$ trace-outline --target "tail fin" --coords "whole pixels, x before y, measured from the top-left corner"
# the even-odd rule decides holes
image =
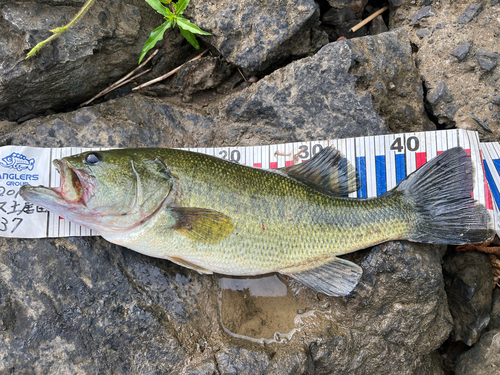
[[[426,164],[410,175],[397,186],[395,190],[405,192],[405,197],[416,210],[415,227],[408,239],[417,242],[426,242],[438,244],[464,244],[485,242],[493,238],[494,234],[490,217],[485,207],[472,198],[474,168],[468,154],[460,147],[447,150]]]

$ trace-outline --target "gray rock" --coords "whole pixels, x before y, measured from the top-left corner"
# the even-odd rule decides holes
[[[491,96],[490,101],[492,103],[498,105],[500,105],[500,94],[496,94],[496,95]]]
[[[422,39],[427,36],[431,34],[431,32],[427,29],[420,29],[416,31],[417,38],[418,36],[421,40]]]
[[[52,115],[27,121],[13,131],[4,135],[0,139],[0,144],[23,144],[42,147],[80,146],[97,147],[183,147],[185,145],[192,145],[202,147],[212,145],[214,136],[234,142],[234,135],[225,132],[215,124],[214,119],[202,113],[166,104],[159,99],[147,98],[137,94],[133,94],[125,97],[64,114]]]
[[[345,22],[355,19],[355,13],[347,7],[340,9],[332,8],[325,13],[322,18],[322,22],[329,25],[336,26],[342,25]]]
[[[499,54],[498,52],[491,52],[487,50],[483,49],[481,49],[476,53],[476,57],[478,62],[481,67],[482,68],[488,71],[492,70],[496,65],[498,60]]]
[[[30,120],[16,130],[3,136],[3,144],[30,144],[42,147],[69,145],[103,146],[108,143],[115,147],[124,147],[130,144],[137,146],[214,146],[218,140],[233,144],[264,144],[272,142],[294,141],[361,136],[372,134],[383,134],[388,131],[383,119],[377,114],[378,110],[395,131],[419,131],[429,129],[429,123],[425,116],[418,72],[415,68],[408,39],[404,31],[399,30],[375,36],[328,44],[314,57],[297,61],[265,77],[239,93],[231,96],[220,104],[215,103],[203,111],[163,104],[161,100],[134,95],[62,115],[56,115]]]
[[[356,75],[356,89],[361,93],[367,92],[371,94],[375,109],[384,119],[391,132],[397,132],[431,130],[436,128],[427,118],[423,103],[423,91],[419,73],[415,66],[408,34],[402,29],[398,29],[371,37],[353,39],[346,42],[353,51],[353,61],[349,73]]]
[[[147,35],[141,28],[146,26],[152,30],[156,25],[158,18],[152,16],[155,12],[145,3],[141,8],[121,2],[106,0],[94,4],[79,22],[60,37],[48,44],[35,56],[26,60],[26,54],[30,48],[50,35],[50,29],[65,25],[78,11],[83,2],[64,2],[54,6],[41,2],[11,2],[7,4],[0,4],[0,34],[6,36],[0,42],[0,54],[2,62],[0,66],[0,119],[14,120],[52,108],[80,104],[137,66],[138,57]]]
[[[204,30],[210,32],[212,36],[200,36],[200,38],[210,43],[230,62],[244,69],[249,73],[265,70],[275,63],[285,60],[291,56],[305,56],[314,52],[328,42],[327,34],[311,30],[319,19],[319,9],[313,0],[303,0],[299,3],[291,0],[274,2],[267,4],[250,1],[235,2],[231,0],[224,0],[215,2],[192,2],[184,13],[190,20]]]
[[[418,22],[424,18],[426,18],[431,17],[436,15],[438,13],[430,6],[425,6],[411,16],[410,17],[410,25],[414,25],[420,23]]]
[[[86,238],[39,240],[8,240],[1,238],[0,243],[2,250],[0,260],[2,271],[0,278],[0,311],[3,323],[2,339],[0,345],[1,368],[3,372],[70,374],[79,372],[106,373],[127,373],[132,369],[152,369],[165,373],[178,371],[186,354],[182,339],[191,333],[182,332],[184,325],[193,318],[190,311],[201,284],[198,275],[182,276],[182,272],[166,262],[142,258],[131,252],[127,252],[100,239]],[[176,272],[185,279],[184,283],[176,282]],[[36,257],[28,256],[29,249],[36,251]]]
[[[181,94],[184,100],[189,101],[190,96],[197,92],[206,90],[216,88],[227,80],[233,71],[234,67],[218,58],[214,57],[202,57],[202,58],[191,62],[185,63],[167,84],[158,84],[150,87],[142,92],[146,94],[155,96]]]
[[[426,5],[431,5],[433,1],[434,0],[422,0],[421,3],[421,5],[428,6]]]
[[[389,243],[359,254],[359,261],[364,269],[362,281],[354,294],[347,298],[324,298],[303,287],[295,288],[296,299],[313,313],[312,318],[300,318],[300,328],[290,340],[265,346],[229,336],[221,326],[222,319],[219,307],[220,289],[217,276],[203,276],[163,260],[150,258],[108,243],[99,238],[80,238],[37,240],[2,239],[0,243],[0,314],[2,372],[37,373],[98,373],[109,374],[120,372],[205,374],[210,373],[264,373],[277,374],[354,372],[367,374],[396,373],[400,374],[433,373],[440,369],[429,369],[429,358],[446,338],[451,327],[441,273],[440,260],[444,248],[406,243]],[[249,313],[259,317],[259,312],[254,310]],[[244,304],[235,308],[247,309]]]
[[[469,112],[467,112],[467,115],[483,128],[486,131],[490,133],[492,133],[492,131],[488,126],[485,121],[483,121],[473,114]]]
[[[471,46],[470,43],[463,43],[450,52],[451,55],[457,58],[459,62],[464,60],[468,54]]]
[[[427,101],[432,105],[436,105],[441,101],[445,102],[446,103],[450,103],[453,99],[453,98],[449,90],[446,85],[442,80],[433,90],[428,93],[427,97]]]
[[[433,269],[430,273],[427,267],[429,256],[435,257],[437,248],[429,252],[420,252],[429,245],[418,245],[414,250],[408,242],[390,243],[373,248],[369,254],[364,255],[359,264],[364,268],[364,275],[356,291],[356,297],[346,305],[346,310],[336,310],[336,306],[332,304],[333,318],[337,319],[343,316],[353,321],[356,328],[352,327],[339,335],[339,327],[333,324],[330,334],[310,345],[310,351],[316,374],[344,374],[348,373],[371,374],[387,374],[386,368],[392,368],[388,373],[409,374],[427,374],[440,373],[441,368],[429,370],[428,365],[429,356],[421,357],[412,364],[409,357],[405,358],[400,356],[399,345],[405,343],[413,346],[416,342],[423,342],[424,336],[410,334],[405,337],[406,333],[397,328],[399,324],[392,319],[405,319],[418,313],[414,302],[428,298],[441,300],[440,295],[429,294],[430,290],[422,290],[417,294],[407,295],[410,299],[399,300],[396,304],[389,302],[390,295],[404,293],[404,289],[409,288],[421,277],[427,280],[421,286],[433,289],[440,283],[439,269]],[[429,343],[429,353],[433,353],[436,344],[447,337],[451,328],[451,320],[446,303],[438,308],[430,301],[438,321],[439,328],[427,320],[422,320],[423,330],[431,335],[438,334]],[[371,332],[369,310],[375,313],[378,309],[391,312],[390,316],[373,333],[385,338],[384,343],[378,342],[371,337],[363,337],[358,329],[366,333]],[[395,290],[385,289],[395,272],[398,282]],[[381,286],[385,291],[381,300],[371,298]],[[365,349],[359,351],[353,356],[353,348],[357,347],[358,343]],[[383,356],[370,355],[367,348],[372,348]],[[410,251],[410,261],[403,260],[405,251]],[[334,356],[336,358],[335,367],[330,366]],[[430,330],[432,325],[436,329],[432,334]],[[374,274],[369,270],[377,268]],[[385,352],[393,353],[386,357]]]
[[[347,6],[348,6],[351,1],[352,0],[328,0],[329,5],[333,8],[338,9],[342,9]]]
[[[225,116],[235,123],[246,123],[247,128],[272,128],[285,133],[293,133],[297,140],[329,137],[333,130],[342,137],[348,133],[359,135],[384,134],[387,130],[384,121],[374,110],[371,95],[360,95],[355,88],[355,77],[348,73],[353,57],[351,46],[344,41],[329,44],[321,49],[314,57],[296,61],[257,82],[236,97],[229,100],[223,109]],[[324,124],[320,128],[317,124]]]
[[[404,0],[389,0],[390,5],[393,7],[400,7],[402,5],[403,1]]]
[[[490,330],[499,330],[500,328],[500,292],[495,292],[497,293],[493,293],[493,295],[492,310],[490,316],[490,322],[488,328]]]
[[[369,25],[369,31],[370,35],[377,35],[388,31],[387,25],[385,23],[381,14],[372,20]]]
[[[458,23],[462,24],[466,24],[468,23],[477,15],[483,10],[483,4],[469,4],[465,10],[458,18]]]
[[[453,121],[456,113],[458,111],[459,107],[454,105],[450,105],[446,107],[444,111],[445,115],[449,120]]]
[[[443,272],[445,281],[445,287],[448,297],[448,301],[453,319],[453,327],[452,338],[457,341],[459,340],[470,346],[477,342],[483,330],[487,327],[490,320],[490,316],[492,299],[492,269],[486,254],[473,251],[465,252],[454,252],[444,258]]]
[[[366,36],[368,28],[366,24],[354,32],[351,31],[352,27],[356,26],[360,21],[357,19],[353,19],[342,24],[338,26],[334,27],[334,32],[332,33],[332,37],[335,42],[339,37],[344,37],[348,39],[352,39]]]
[[[364,10],[368,2],[368,0],[351,0],[348,5],[349,9],[356,13],[358,17],[360,17]]]
[[[454,3],[435,1],[433,6],[439,13],[432,17],[422,18],[417,26],[410,25],[409,18],[419,7],[420,2],[413,0],[405,0],[402,6],[392,11],[388,28],[404,27],[410,37],[414,51],[415,58],[423,83],[429,92],[435,88],[439,82],[444,81],[455,101],[450,104],[459,107],[452,121],[450,117],[452,112],[446,103],[441,102],[428,108],[433,118],[445,128],[474,129],[478,131],[482,142],[497,142],[500,138],[500,116],[494,114],[497,110],[489,110],[491,94],[496,94],[500,75],[498,64],[488,72],[480,67],[475,56],[480,48],[499,53],[498,46],[499,33],[497,20],[500,16],[500,9],[496,7],[489,7],[490,1],[481,1],[485,10],[476,15],[471,23],[460,24],[457,20],[471,2],[459,1]],[[433,33],[421,40],[415,32],[420,29],[428,29]],[[491,133],[466,114],[473,113],[492,131]],[[471,45],[466,55],[467,46],[457,46],[467,43]],[[434,43],[428,43],[431,38]]]
[[[405,131],[429,130],[434,127],[425,116],[420,80],[411,55],[411,47],[406,33],[401,29],[371,37],[360,38],[332,43],[324,47],[312,58],[307,58],[288,65],[261,80],[227,103],[224,113],[234,122],[245,124],[249,130],[256,127],[289,130],[296,132],[298,139],[310,139],[328,137],[330,132],[335,130],[342,138],[348,134],[365,135],[380,134],[387,131],[384,122],[376,112],[381,113],[392,131],[398,132]],[[323,129],[318,129],[318,124],[324,124]]]
[[[500,330],[494,330],[488,332],[482,336],[479,342],[471,349],[463,354],[458,358],[455,370],[455,375],[496,375],[499,373],[500,363]]]

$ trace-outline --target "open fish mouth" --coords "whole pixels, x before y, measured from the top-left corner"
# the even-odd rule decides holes
[[[94,191],[94,187],[95,183],[92,183],[92,178],[82,171],[73,169],[64,159],[57,159],[53,161],[57,171],[60,173],[60,187],[55,187],[51,188],[42,186],[35,186],[25,185],[20,188],[20,195],[26,200],[32,202],[53,211],[61,213],[68,210],[75,212],[87,211],[87,203]]]
[[[81,181],[79,177],[75,171],[63,160],[56,159],[53,162],[57,170],[60,174],[60,188],[56,188],[56,191],[58,191],[63,199],[69,203],[76,203],[81,201],[84,194],[84,189]]]

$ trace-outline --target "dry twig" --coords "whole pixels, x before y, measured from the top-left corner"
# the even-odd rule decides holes
[[[184,65],[188,63],[196,60],[200,58],[205,55],[208,51],[209,50],[206,50],[200,54],[192,59],[176,68],[164,75],[142,84],[132,89],[134,91],[135,91],[148,86],[152,84],[163,80],[169,77],[174,74],[181,69]]]
[[[152,69],[149,69],[136,75],[131,77],[134,73],[143,67],[158,53],[158,48],[142,63],[136,68],[125,76],[108,87],[104,90],[99,93],[89,100],[81,104],[80,107],[82,107],[89,104],[96,99],[108,93],[121,86],[142,75],[150,71]]]
[[[351,32],[355,32],[356,31],[363,26],[368,23],[376,17],[381,14],[388,9],[389,9],[388,6],[386,6],[374,13],[361,22],[354,26],[350,29]]]

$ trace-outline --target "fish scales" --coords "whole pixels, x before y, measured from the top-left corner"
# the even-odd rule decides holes
[[[201,264],[215,272],[242,275],[271,272],[303,263],[312,258],[328,258],[334,255],[348,253],[386,240],[403,238],[407,234],[412,217],[411,209],[401,201],[401,195],[393,194],[384,198],[362,200],[327,196],[282,175],[223,161],[203,154],[177,152],[173,150],[164,156],[172,174],[178,177],[178,189],[182,192],[179,204],[186,207],[203,207],[222,212],[233,219],[236,224],[233,235],[214,245],[197,244],[186,248],[186,238],[181,235],[173,236],[161,226],[140,231],[133,241],[121,243],[133,249],[140,242],[143,249],[162,236],[163,248],[168,248],[171,256],[177,256],[196,264]]]
[[[169,260],[202,273],[219,273],[242,276],[278,272],[290,276],[307,286],[331,296],[349,295],[361,277],[362,271],[359,266],[338,256],[386,241],[403,239],[441,244],[461,244],[487,241],[493,237],[494,232],[486,209],[472,199],[473,167],[468,154],[461,148],[449,149],[425,164],[390,191],[379,197],[366,199],[345,198],[340,195],[350,193],[344,186],[355,186],[358,180],[352,166],[346,165],[343,156],[335,149],[325,148],[310,160],[301,164],[271,171],[244,166],[203,154],[171,149],[130,149],[96,152],[92,151],[54,161],[61,174],[61,188],[51,188],[24,185],[19,191],[23,198],[58,214],[73,222],[97,231],[107,240],[147,255]]]

